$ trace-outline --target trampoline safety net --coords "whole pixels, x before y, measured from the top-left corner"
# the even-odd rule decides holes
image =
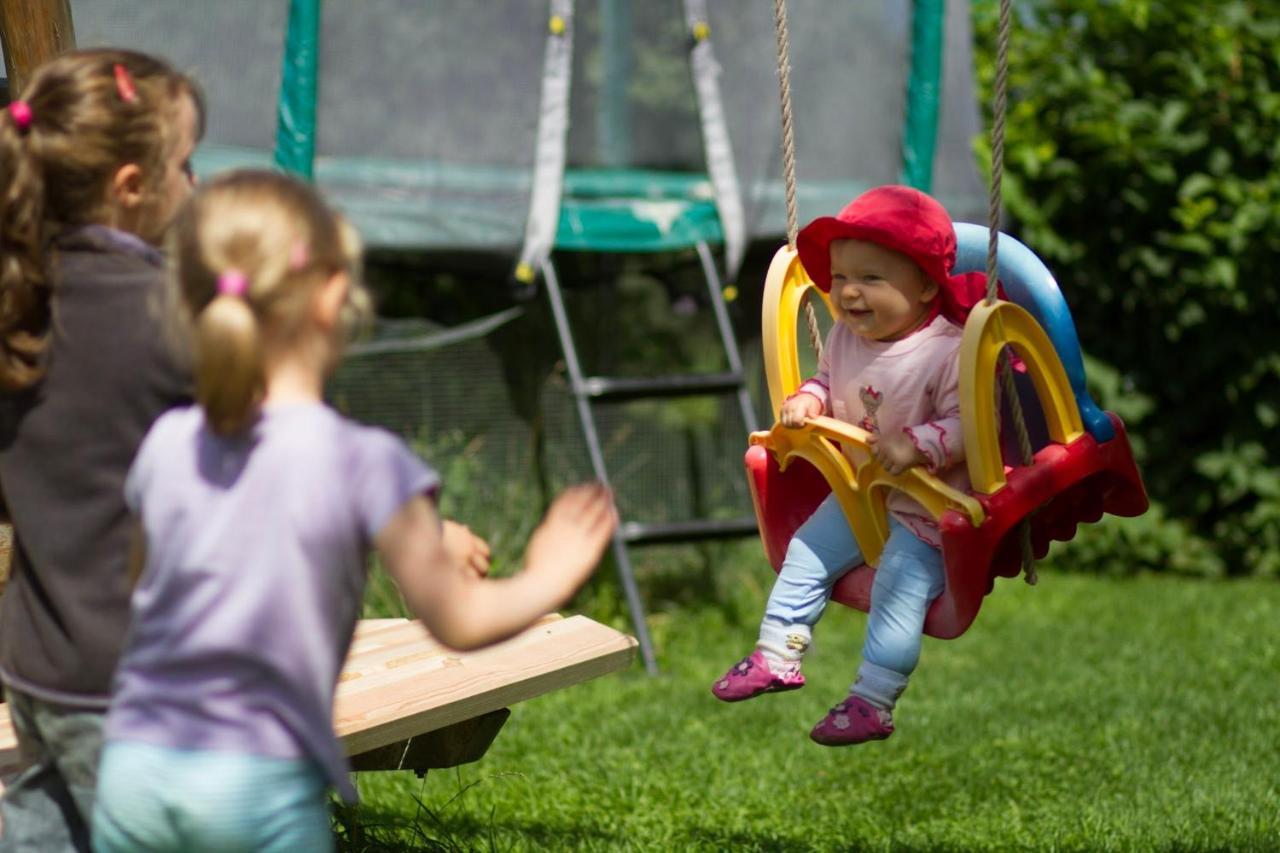
[[[723,205],[708,175],[703,101],[691,70],[690,9],[704,8],[715,60],[712,69],[738,187],[746,240],[768,252],[785,233],[773,5],[769,0],[483,0],[226,0],[190,4],[163,0],[70,0],[79,46],[120,45],[157,53],[198,77],[207,93],[209,129],[195,160],[204,178],[235,165],[271,165],[280,158],[278,124],[291,13],[310,8],[317,20],[312,175],[375,250],[480,254],[515,263],[529,222],[551,11],[569,8],[564,37],[573,40],[563,182],[556,241],[561,252],[688,253],[695,242],[721,243]],[[932,164],[925,181],[957,219],[981,220],[986,201],[971,151],[980,124],[974,98],[969,3],[934,0],[788,0],[801,222],[835,211],[864,188],[902,179],[909,110],[927,108],[907,97],[918,88],[936,102],[936,135],[926,140]],[[420,442],[425,454],[459,450],[498,482],[571,481],[591,471],[562,366],[553,364],[518,388],[524,339],[542,307],[532,305],[460,335],[422,318],[380,322],[375,338],[353,350],[331,385],[333,403],[360,420],[386,425]],[[635,402],[598,407],[601,436],[624,516],[646,521],[743,514],[750,505],[740,464],[745,438],[734,400],[726,397],[680,404]],[[605,337],[607,313],[629,309],[576,291],[570,295],[575,327]],[[706,301],[655,283],[673,315],[708,324]],[[943,47],[933,72],[912,49],[921,20],[932,25]],[[748,339],[742,346],[756,400],[763,402],[757,346]],[[738,282],[746,300],[758,298],[763,268]],[[501,274],[475,276],[468,287],[499,289],[505,284]]]

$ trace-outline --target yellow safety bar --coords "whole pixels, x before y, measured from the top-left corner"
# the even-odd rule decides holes
[[[785,245],[777,251],[768,271],[762,304],[762,346],[772,410],[775,414],[780,411],[783,401],[798,389],[802,381],[796,336],[796,320],[800,313],[801,302],[808,288],[820,297],[834,318],[828,297],[814,285],[800,262],[797,252]]]
[[[785,470],[794,458],[801,458],[813,465],[829,483],[841,506],[867,563],[876,566],[889,532],[883,492],[893,489],[906,493],[918,502],[938,521],[947,510],[955,509],[965,514],[975,527],[985,520],[985,512],[977,500],[947,484],[916,465],[897,475],[890,474],[870,454],[867,431],[848,423],[828,417],[815,417],[796,429],[777,423],[770,431],[752,433],[749,440],[752,445],[763,445],[773,453],[781,470]]]
[[[995,396],[995,379],[1000,351],[1010,345],[1026,364],[1044,414],[1050,439],[1061,444],[1069,444],[1084,434],[1083,424],[1066,372],[1049,338],[1029,312],[1014,303],[998,301],[992,304],[981,303],[972,310],[966,322],[960,351],[959,382],[960,402],[966,458],[972,488],[983,494],[992,494],[1004,486],[1006,481],[998,436],[998,417]]]

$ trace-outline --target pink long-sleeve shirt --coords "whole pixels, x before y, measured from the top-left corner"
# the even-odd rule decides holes
[[[826,414],[883,436],[905,431],[928,460],[926,468],[952,486],[965,491],[970,486],[964,456],[958,385],[962,329],[939,315],[928,324],[903,339],[884,342],[861,338],[839,322],[830,330],[820,361],[818,373],[803,383],[798,391],[814,395],[823,403]],[[938,548],[942,544],[938,527],[921,504],[896,489],[887,497],[887,509],[916,535]]]

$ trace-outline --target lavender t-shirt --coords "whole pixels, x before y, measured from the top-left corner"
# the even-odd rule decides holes
[[[245,438],[220,438],[210,431],[198,406],[173,410],[156,421],[142,445],[125,484],[126,502],[142,519],[148,544],[147,565],[132,600],[132,620],[106,725],[107,739],[316,761],[346,798],[354,798],[346,760],[332,728],[332,696],[360,609],[366,576],[365,559],[375,535],[409,499],[438,489],[439,476],[389,432],[354,424],[319,403],[269,408]]]

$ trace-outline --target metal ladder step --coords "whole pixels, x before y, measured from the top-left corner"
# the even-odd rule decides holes
[[[641,545],[688,542],[737,536],[754,536],[758,533],[757,519],[753,516],[730,519],[699,519],[674,522],[652,523],[626,522],[620,526],[620,535],[628,544]]]
[[[650,377],[615,377],[595,376],[582,378],[581,394],[599,401],[620,401],[647,398],[691,396],[736,392],[743,387],[744,379],[740,372],[730,371],[717,373],[695,374],[680,374]]]
[[[574,401],[595,477],[608,485],[610,481],[592,407],[595,403],[633,399],[735,393],[746,433],[756,430],[757,422],[714,258],[706,242],[698,242],[696,249],[729,370],[723,372],[635,378],[629,377],[584,376],[555,269],[549,258],[541,262],[542,276],[573,389]],[[612,550],[645,667],[651,675],[657,672],[656,657],[646,619],[646,609],[639,590],[629,554],[629,547],[652,544],[696,541],[731,536],[756,536],[757,528],[754,516],[734,519],[701,519],[651,524],[624,521],[613,533]]]

